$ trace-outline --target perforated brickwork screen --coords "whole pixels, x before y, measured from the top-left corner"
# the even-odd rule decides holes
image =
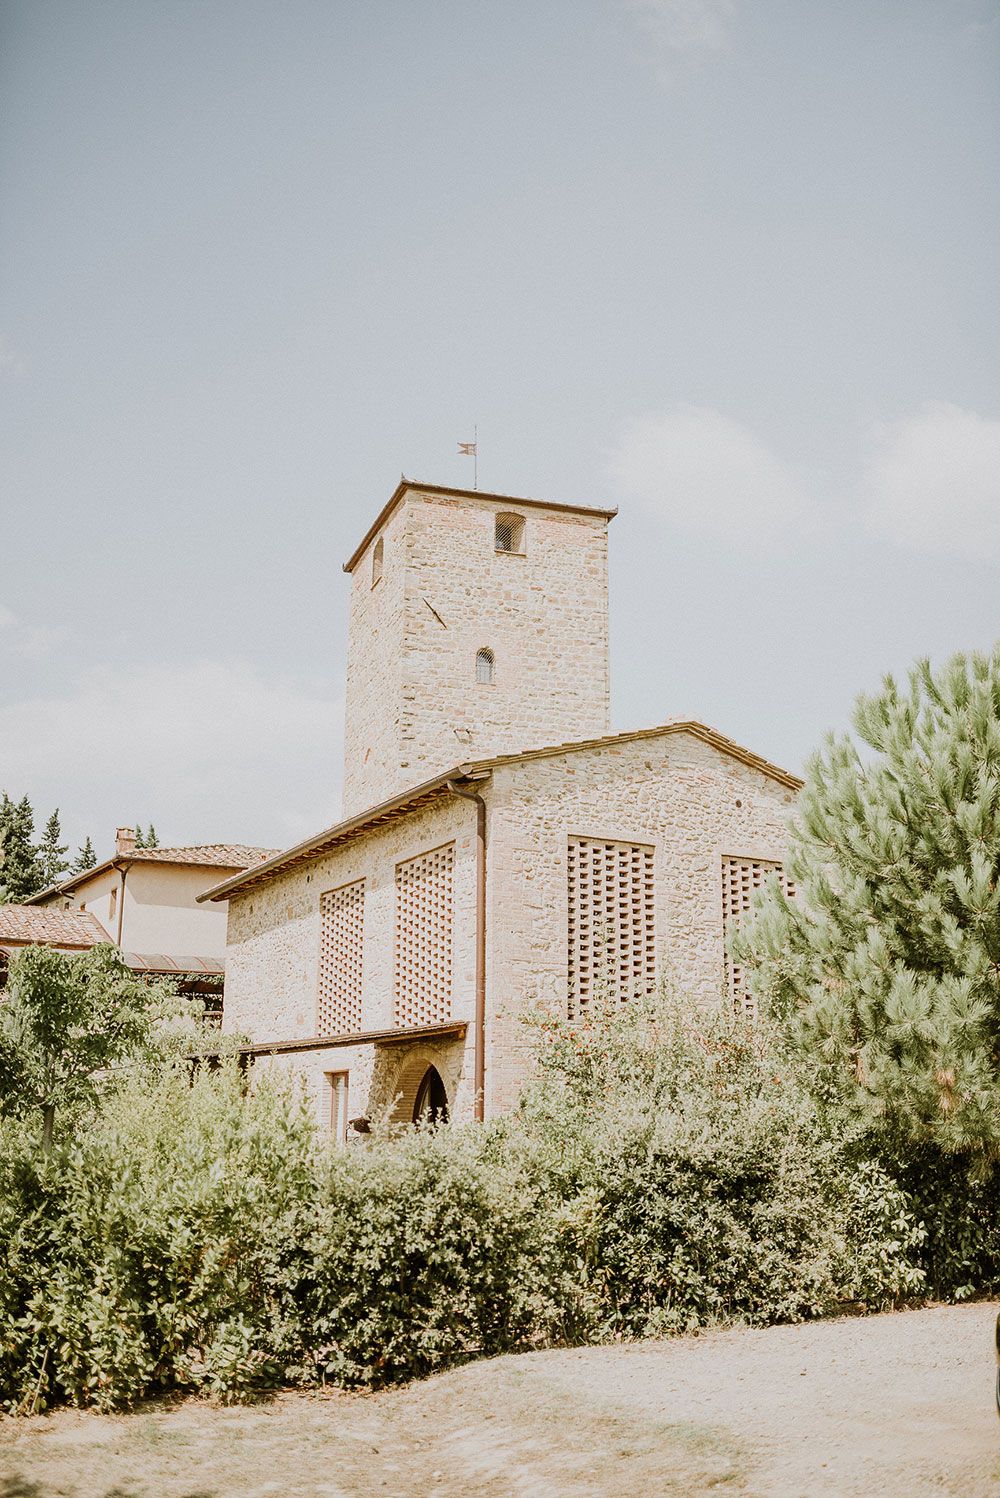
[[[320,901],[320,944],[318,1010],[317,1021],[319,1034],[351,1034],[362,1029],[363,934],[364,930],[364,879],[322,894]]]
[[[571,837],[568,844],[568,1011],[571,1019],[585,1012],[597,989],[604,985],[621,1002],[638,993],[652,991],[656,980],[653,849],[645,845]]]
[[[744,859],[724,856],[722,864],[723,912],[723,931],[727,948],[730,935],[750,908],[754,892],[761,888],[766,878],[774,872],[779,875],[783,892],[792,898],[795,894],[794,882],[786,876],[782,865],[775,861]],[[726,978],[729,995],[736,1011],[752,1017],[756,1014],[756,1002],[749,990],[746,973],[742,965],[732,960],[726,951]]]
[[[439,1023],[451,1018],[453,943],[454,872],[454,843],[396,865],[395,1021],[398,1026],[412,1026]]]

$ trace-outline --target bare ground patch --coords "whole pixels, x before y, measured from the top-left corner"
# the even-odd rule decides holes
[[[811,1495],[951,1494],[979,1498],[1000,1492],[1000,1426],[993,1405],[992,1324],[996,1307],[980,1304],[753,1331],[738,1329],[627,1347],[579,1349],[492,1360],[377,1395],[284,1394],[256,1407],[227,1409],[195,1401],[146,1406],[132,1415],[104,1417],[69,1411],[0,1425],[0,1498],[310,1498],[412,1493],[424,1498],[514,1498],[740,1493],[769,1498],[807,1498]]]

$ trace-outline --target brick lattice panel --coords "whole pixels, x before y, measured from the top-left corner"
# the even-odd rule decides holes
[[[318,1008],[318,1033],[326,1035],[354,1033],[362,1029],[362,995],[365,880],[360,880],[323,894],[320,900],[321,924]]]
[[[744,859],[724,856],[722,872],[723,900],[723,928],[726,945],[732,931],[737,928],[750,908],[754,893],[761,888],[770,874],[777,873],[784,893],[789,897],[795,897],[795,884],[785,873],[782,865],[775,861]],[[730,958],[727,951],[725,961],[728,992],[735,1011],[751,1017],[756,1016],[756,1002],[749,990],[744,967]]]
[[[427,1025],[451,1019],[454,909],[454,843],[396,865],[395,1024],[402,1026]]]
[[[621,1003],[636,994],[652,991],[656,982],[653,849],[645,845],[571,837],[568,844],[568,1011],[571,1018],[585,1013],[596,991],[605,983]]]

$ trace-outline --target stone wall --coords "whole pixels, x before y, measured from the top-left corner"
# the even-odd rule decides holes
[[[689,734],[667,734],[497,766],[483,790],[488,806],[486,1113],[489,1117],[511,1106],[530,1065],[529,1036],[519,1016],[531,1006],[565,1014],[567,994],[567,839],[574,835],[646,844],[654,849],[657,962],[679,994],[697,1006],[724,1002],[721,862],[724,855],[780,860],[794,791]],[[231,898],[224,1027],[264,1040],[312,1036],[316,1030],[320,894],[363,876],[367,882],[364,943],[364,1029],[380,1029],[392,1023],[394,967],[395,869],[396,863],[455,839],[454,1016],[470,1022],[464,1042],[420,1043],[445,1080],[453,1117],[472,1117],[475,938],[475,807],[447,795],[432,807],[360,836],[341,849]],[[273,1062],[300,1072],[320,1117],[328,1114],[326,1072],[350,1070],[350,1113],[366,1113],[390,1102],[412,1057],[412,1046],[306,1052]]]
[[[347,817],[470,759],[607,733],[609,722],[607,523],[605,517],[527,506],[470,495],[455,497],[410,489],[385,525],[382,581],[371,586],[373,539],[352,573],[346,736],[344,812]],[[495,516],[509,511],[524,516],[524,554],[495,551]],[[496,657],[493,683],[476,682],[476,654],[485,647]]]
[[[488,1116],[511,1106],[528,1067],[528,1036],[518,1016],[532,1005],[565,1015],[567,998],[567,839],[574,835],[649,845],[654,849],[656,938],[659,968],[680,996],[699,1006],[725,1002],[721,875],[723,855],[782,860],[787,819],[796,794],[769,777],[687,734],[668,735],[525,761],[495,770],[490,791],[488,1016],[486,1110]]]
[[[457,1113],[471,1116],[475,954],[475,808],[447,795],[439,803],[387,825],[230,900],[223,1029],[247,1035],[257,1042],[310,1038],[317,1034],[320,923],[319,902],[323,892],[365,878],[363,1030],[383,1030],[393,1025],[394,984],[395,869],[398,862],[455,841],[453,1018],[471,1021],[464,1042],[435,1042],[433,1052]],[[392,1101],[395,1075],[405,1066],[405,1047],[376,1051],[369,1046],[285,1054],[259,1065],[278,1065],[301,1075],[320,1119],[328,1117],[327,1073],[349,1070],[349,1113],[354,1116]],[[468,1066],[462,1064],[463,1050],[468,1049]]]

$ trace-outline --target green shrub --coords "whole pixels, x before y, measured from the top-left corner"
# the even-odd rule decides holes
[[[653,1334],[734,1319],[757,1324],[820,1314],[850,1300],[878,1307],[922,1291],[922,1230],[901,1190],[877,1163],[843,1151],[769,1033],[691,1020],[673,1006],[656,1002],[573,1026],[545,1021],[539,1027],[540,1072],[513,1115],[485,1127],[447,1127],[337,1150],[321,1137],[294,1092],[265,1072],[248,1094],[233,1063],[195,1076],[168,1062],[105,1093],[44,1158],[29,1127],[8,1121],[0,1133],[0,1399],[10,1411],[67,1402],[110,1410],[157,1391],[188,1390],[232,1400],[287,1382],[376,1386],[503,1350]]]

